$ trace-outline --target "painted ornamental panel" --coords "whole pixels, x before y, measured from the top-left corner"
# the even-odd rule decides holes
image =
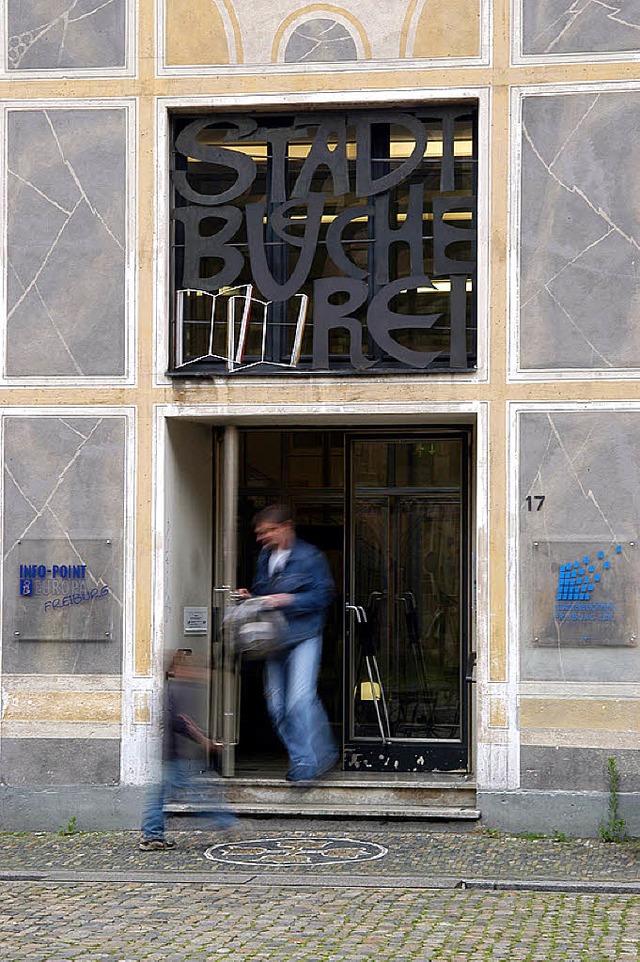
[[[165,67],[171,70],[198,72],[212,66],[296,64],[306,67],[331,63],[377,62],[420,59],[477,61],[481,56],[482,0],[387,0],[383,3],[363,3],[359,0],[344,0],[340,3],[300,3],[295,0],[275,0],[261,7],[259,19],[255,15],[255,3],[250,0],[165,0],[163,13]]]

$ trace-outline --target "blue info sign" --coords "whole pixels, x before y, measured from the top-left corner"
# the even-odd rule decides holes
[[[71,543],[77,557],[69,559],[70,541],[58,539],[22,540],[18,545],[18,591],[13,604],[14,637],[19,640],[43,641],[47,640],[92,641],[113,639],[119,623],[121,573],[115,567],[117,556],[111,539],[84,540]]]

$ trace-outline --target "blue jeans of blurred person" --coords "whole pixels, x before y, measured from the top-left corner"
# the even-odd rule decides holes
[[[334,765],[338,757],[338,753],[325,710],[318,696],[317,687],[322,647],[322,636],[313,636],[269,658],[265,666],[265,696],[269,713],[277,732],[289,755],[290,768],[287,776],[292,782],[316,778]]]
[[[221,790],[216,783],[216,776],[209,776],[212,783],[202,788],[194,786],[193,778],[200,768],[198,763],[180,757],[163,762],[162,783],[151,786],[148,791],[142,821],[142,835],[147,840],[164,840],[165,825],[164,802],[176,796],[176,801],[185,802],[206,802],[208,806],[206,810],[190,812],[193,817],[204,818],[213,829],[222,830],[232,827],[236,822],[236,817],[228,808],[222,798]]]

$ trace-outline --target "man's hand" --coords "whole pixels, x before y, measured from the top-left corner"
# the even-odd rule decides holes
[[[292,604],[294,596],[288,593],[281,593],[277,594],[262,596],[262,600],[268,608],[277,608],[286,607]]]

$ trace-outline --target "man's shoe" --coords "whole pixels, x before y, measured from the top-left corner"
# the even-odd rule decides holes
[[[321,762],[318,767],[315,775],[316,779],[331,770],[337,763],[340,756],[338,752],[335,752]]]
[[[311,766],[305,765],[298,765],[290,768],[286,775],[287,780],[294,783],[301,783],[312,781],[316,776],[315,770]]]
[[[140,839],[139,846],[139,851],[160,851],[176,848],[176,841],[165,839],[148,839],[144,837]]]

